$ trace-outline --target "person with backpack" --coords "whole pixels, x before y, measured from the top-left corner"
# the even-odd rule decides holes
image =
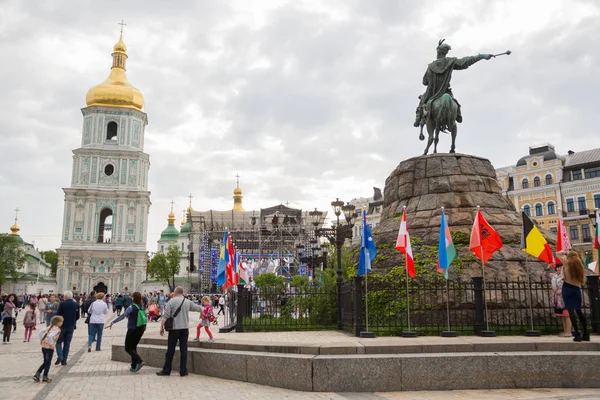
[[[132,298],[128,295],[130,294],[126,293],[123,298],[123,308],[126,309],[130,306],[132,305]]]
[[[197,325],[196,332],[196,338],[192,341],[199,342],[200,337],[201,329],[203,326],[209,337],[208,342],[215,342],[211,331],[210,330],[210,324],[214,322],[215,320],[214,310],[209,297],[205,295],[201,300],[202,305],[204,309],[200,312],[200,316],[201,322]]]
[[[35,329],[37,320],[35,310],[37,304],[30,302],[29,305],[29,310],[26,311],[23,322],[24,330],[24,338],[23,342],[29,342],[33,331]]]
[[[134,292],[132,296],[133,304],[126,309],[124,313],[119,316],[108,325],[108,329],[112,329],[112,326],[127,317],[128,318],[127,327],[128,328],[125,340],[125,350],[131,357],[131,372],[138,372],[144,364],[144,362],[137,352],[137,347],[145,331],[148,320],[145,312],[143,309],[142,296],[140,292]]]
[[[48,376],[56,344],[61,332],[61,328],[63,324],[64,320],[62,316],[57,315],[57,316],[52,317],[50,325],[39,332],[39,337],[40,339],[43,357],[43,363],[38,369],[33,377],[33,381],[40,382],[40,377],[43,371],[42,383],[50,383],[52,380]]]

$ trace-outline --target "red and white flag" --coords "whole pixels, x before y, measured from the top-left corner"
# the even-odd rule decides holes
[[[405,208],[403,215],[396,244],[396,249],[405,255],[405,259],[407,272],[410,277],[414,278],[416,275],[410,240],[406,218],[406,210]]]
[[[569,237],[565,228],[564,222],[562,218],[559,218],[558,223],[557,232],[556,253],[567,253],[571,249],[571,245]]]

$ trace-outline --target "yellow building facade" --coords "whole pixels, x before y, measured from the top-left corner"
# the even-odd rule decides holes
[[[595,209],[600,208],[600,148],[578,152],[568,151],[566,155],[558,155],[551,143],[529,147],[529,154],[519,159],[515,165],[496,169],[497,179],[504,195],[511,200],[517,210],[522,210],[534,219],[541,227],[556,233],[560,212],[570,236],[573,249],[577,250],[583,259],[587,258],[589,262],[596,259],[593,249],[593,240],[595,229],[593,217]]]

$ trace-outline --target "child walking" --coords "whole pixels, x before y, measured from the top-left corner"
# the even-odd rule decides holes
[[[203,326],[209,337],[208,342],[215,342],[211,331],[210,330],[210,324],[215,320],[214,314],[214,310],[211,304],[210,298],[208,296],[204,296],[201,301],[203,309],[200,314],[201,322],[197,325],[196,332],[196,337],[193,342],[199,342],[200,334]]]
[[[29,308],[30,309],[26,311],[23,322],[24,330],[24,342],[30,342],[31,335],[36,326],[36,314],[35,312],[36,304],[30,302]]]
[[[51,325],[40,331],[39,335],[41,343],[43,358],[43,362],[33,377],[33,381],[40,382],[40,376],[43,370],[43,377],[42,382],[48,383],[52,381],[48,376],[49,371],[54,352],[55,346],[61,331],[60,327],[63,325],[63,316],[53,316],[50,324]]]

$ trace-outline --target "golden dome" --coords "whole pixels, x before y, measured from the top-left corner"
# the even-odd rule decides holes
[[[170,225],[174,224],[175,220],[175,214],[171,211],[168,216],[168,222]]]
[[[19,235],[20,227],[15,223],[14,225],[10,227],[10,229],[13,235]]]
[[[238,186],[238,188],[234,189],[234,192],[233,190],[234,195],[242,195],[242,188],[241,190]]]
[[[107,106],[129,108],[137,109],[141,111],[144,105],[144,101],[142,93],[128,82],[125,72],[126,70],[126,61],[128,57],[126,53],[127,48],[122,39],[122,32],[119,40],[113,47],[114,52],[112,53],[113,61],[110,74],[105,81],[91,88],[86,95],[86,102],[87,106]]]

